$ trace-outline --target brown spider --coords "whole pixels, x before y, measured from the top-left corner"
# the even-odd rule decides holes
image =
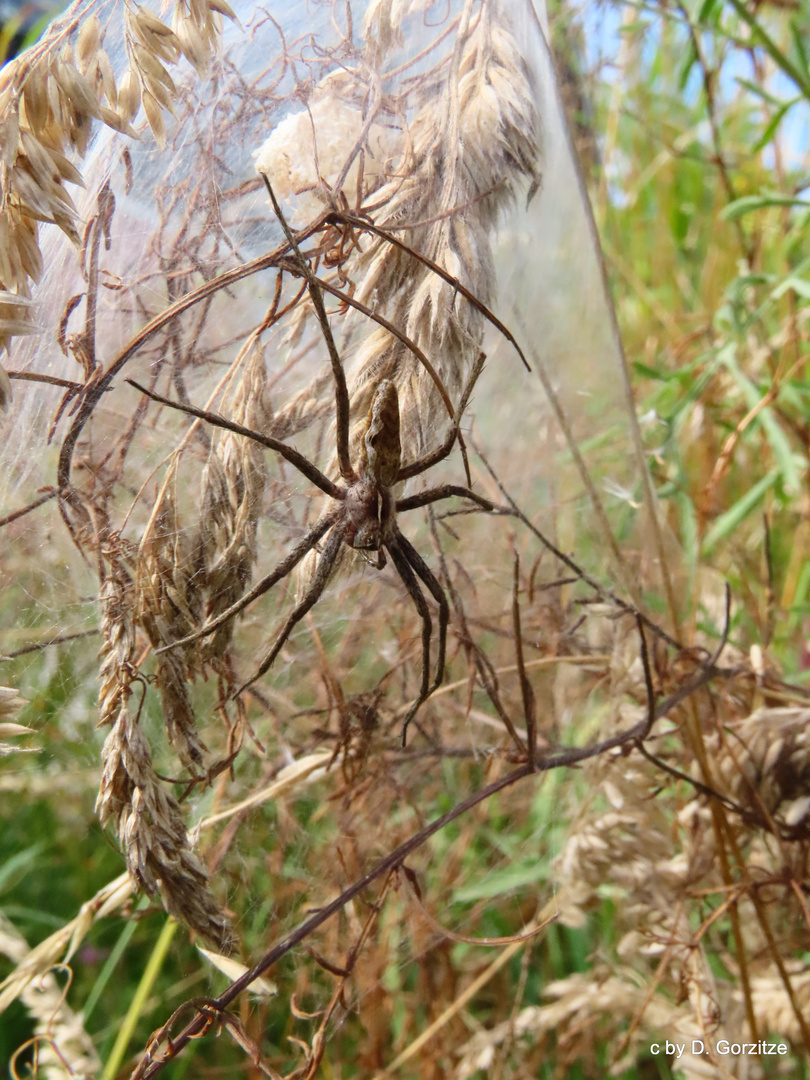
[[[289,615],[256,673],[237,692],[236,697],[269,670],[296,624],[311,610],[324,591],[343,543],[364,553],[377,553],[372,565],[382,570],[388,553],[422,620],[422,672],[420,693],[405,715],[402,732],[404,746],[408,725],[422,704],[438,686],[443,678],[449,608],[443,588],[423,559],[397,525],[397,514],[455,496],[467,498],[489,512],[497,507],[465,486],[446,484],[395,500],[391,487],[424,472],[450,455],[458,435],[459,424],[482,362],[478,363],[461,400],[454,421],[440,447],[409,465],[401,465],[399,405],[396,387],[391,380],[381,380],[372,402],[357,464],[343,484],[334,483],[294,448],[213,413],[170,400],[128,379],[133,386],[154,400],[254,440],[277,452],[336,503],[295,546],[288,556],[231,607],[196,632],[163,648],[181,647],[210,635],[289,574],[299,562],[325,538],[317,568],[306,594]],[[435,677],[430,679],[431,616],[419,580],[435,599],[439,610],[439,630]]]
[[[422,620],[422,667],[420,692],[403,720],[402,739],[404,745],[410,720],[443,679],[449,607],[443,588],[418,552],[397,527],[397,514],[455,496],[466,497],[488,512],[498,508],[463,485],[446,484],[397,500],[391,488],[426,471],[449,456],[459,436],[460,422],[485,359],[482,353],[469,378],[448,431],[440,447],[406,466],[401,461],[399,402],[395,384],[386,378],[379,383],[372,402],[355,469],[349,458],[349,400],[345,376],[330,329],[320,289],[289,228],[268,184],[276,213],[308,286],[330,355],[336,394],[336,437],[338,466],[343,484],[333,482],[297,450],[269,436],[255,432],[220,415],[171,400],[128,379],[131,384],[152,399],[253,440],[279,454],[336,503],[275,568],[228,609],[194,633],[163,648],[182,647],[211,634],[290,573],[309,551],[316,549],[325,536],[320,559],[307,592],[287,618],[256,673],[234,694],[238,696],[270,668],[296,624],[309,612],[322,595],[343,544],[376,557],[371,564],[382,570],[388,553]],[[419,581],[433,597],[439,608],[439,629],[435,676],[431,681],[430,668],[431,615]]]

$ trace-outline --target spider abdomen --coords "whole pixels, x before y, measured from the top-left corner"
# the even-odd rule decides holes
[[[381,381],[376,390],[368,416],[367,428],[361,446],[360,473],[373,478],[380,486],[389,487],[394,483],[400,470],[401,460],[400,421],[397,388],[391,380],[386,379]]]

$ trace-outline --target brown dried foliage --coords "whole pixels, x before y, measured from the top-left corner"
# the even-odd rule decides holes
[[[327,472],[334,469],[335,382],[299,264],[256,195],[258,181],[240,176],[215,185],[202,167],[152,180],[156,219],[146,258],[130,260],[121,196],[131,189],[132,158],[126,149],[87,200],[81,263],[86,289],[64,301],[55,338],[84,378],[57,381],[65,394],[53,424],[61,449],[54,495],[77,547],[99,568],[101,619],[99,718],[108,728],[97,812],[115,827],[132,878],[180,919],[225,951],[234,941],[218,885],[191,847],[185,809],[153,762],[143,704],[153,685],[185,791],[213,783],[227,823],[206,855],[212,875],[221,864],[273,881],[272,948],[218,999],[195,999],[151,1039],[138,1074],[152,1077],[192,1039],[217,1026],[267,1075],[314,1076],[332,1041],[368,1071],[420,1053],[419,1026],[440,1036],[422,1055],[421,1075],[469,1077],[477,1068],[533,1077],[552,1052],[562,1070],[581,1060],[592,1066],[609,1040],[617,1073],[656,1036],[756,1038],[773,1029],[806,1048],[807,974],[796,958],[808,935],[806,697],[725,644],[719,656],[685,644],[614,594],[540,533],[482,458],[473,460],[475,485],[500,504],[500,516],[429,516],[430,560],[451,605],[446,679],[420,713],[420,742],[403,755],[398,730],[418,685],[419,636],[405,589],[394,577],[339,574],[315,614],[245,705],[231,698],[294,586],[287,576],[253,619],[227,621],[204,642],[152,654],[222,615],[249,590],[257,565],[273,567],[311,526],[319,506],[267,444],[297,437]],[[92,16],[3,75],[2,117],[6,128],[0,244],[0,330],[8,341],[31,327],[30,287],[42,270],[36,221],[51,221],[76,240],[75,212],[63,186],[81,179],[68,157],[85,149],[93,118],[126,135],[141,105],[157,143],[199,165],[239,142],[256,147],[272,126],[267,173],[291,205],[302,255],[328,301],[348,368],[353,462],[367,431],[370,399],[384,377],[399,389],[406,461],[434,446],[470,375],[494,297],[493,249],[500,213],[538,183],[540,128],[529,71],[499,6],[467,4],[448,26],[448,51],[410,73],[408,105],[378,77],[395,54],[411,3],[370,3],[360,45],[348,32],[335,48],[311,54],[308,39],[279,42],[280,60],[252,85],[226,56],[207,91],[169,73],[182,54],[203,72],[226,4],[178,5],[172,27],[135,6],[124,16],[128,69],[114,74]],[[455,955],[435,926],[454,922],[453,893],[470,880],[469,852],[485,845],[497,795],[501,849],[478,857],[498,869],[534,844],[531,803],[555,770],[569,770],[573,818],[555,869],[559,922],[581,928],[609,890],[616,899],[616,942],[599,943],[589,971],[552,980],[550,952],[543,952],[543,1000],[526,1005],[530,945],[518,933],[551,914],[534,883],[510,909],[514,951],[526,954],[518,990],[496,960],[483,971],[478,952]],[[278,843],[252,809],[292,756],[304,760],[328,748],[328,771],[305,780],[321,786],[309,827],[334,822],[325,848],[309,849],[293,803],[304,776],[276,798]],[[311,957],[286,970],[282,1000],[293,1047],[264,1044],[270,1006],[227,1012],[249,981],[305,941]],[[118,377],[125,370],[182,404],[189,400],[263,436],[266,445],[139,400]],[[233,801],[231,781],[249,704],[254,720],[250,753],[238,759],[254,795]],[[488,916],[486,896],[456,916],[452,938],[472,937]],[[446,778],[474,794],[427,823],[424,810],[445,798]],[[334,123],[347,133],[334,160],[316,136]],[[301,843],[303,885],[289,865],[288,836]],[[471,1037],[461,1016],[474,993],[480,1030]],[[555,825],[566,797],[557,788],[543,807]],[[243,944],[256,957],[268,946],[264,926]],[[113,312],[119,339],[102,337],[101,316]],[[402,952],[417,970],[413,987],[401,976]],[[690,1063],[694,1076],[722,1066],[712,1060]],[[298,64],[307,70],[291,89],[283,80]],[[442,830],[455,822],[459,831],[442,847]],[[643,551],[627,555],[643,578]]]

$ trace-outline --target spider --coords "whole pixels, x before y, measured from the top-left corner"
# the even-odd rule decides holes
[[[253,440],[278,453],[335,503],[277,566],[228,609],[194,633],[162,648],[178,648],[210,635],[289,574],[311,549],[320,550],[320,558],[307,592],[290,613],[255,674],[234,693],[235,698],[269,670],[292,631],[321,598],[343,544],[360,552],[378,569],[385,567],[387,553],[411,598],[422,623],[422,662],[420,691],[403,719],[402,742],[405,746],[408,727],[416,712],[440,684],[444,673],[449,607],[443,588],[418,551],[400,531],[396,515],[455,496],[467,498],[489,513],[499,508],[464,485],[444,484],[401,499],[394,496],[393,487],[421,474],[449,456],[458,438],[461,420],[485,358],[482,352],[475,364],[442,445],[412,463],[402,464],[398,394],[394,382],[384,378],[377,386],[367,418],[356,465],[349,460],[349,402],[345,376],[330,329],[319,285],[290,231],[268,183],[274,207],[309,290],[329,350],[335,384],[337,460],[342,483],[335,483],[295,448],[208,411],[174,401],[127,379],[132,386],[156,401]],[[438,642],[435,673],[431,679],[430,652],[432,621],[422,584],[438,605]]]
[[[182,647],[211,634],[289,574],[305,555],[323,541],[319,563],[306,594],[290,613],[257,671],[236,693],[236,697],[269,670],[296,624],[311,610],[323,594],[343,543],[364,554],[377,570],[385,567],[387,553],[412,599],[422,622],[422,670],[420,691],[403,720],[402,739],[404,746],[410,720],[442,681],[444,670],[449,607],[443,588],[418,551],[402,533],[397,523],[397,514],[455,496],[465,497],[487,511],[496,511],[496,506],[467,487],[447,483],[404,498],[395,499],[392,486],[421,474],[448,456],[457,440],[459,423],[475,380],[474,372],[444,441],[436,450],[409,464],[401,464],[399,404],[396,386],[390,379],[379,382],[370,408],[357,464],[344,484],[334,483],[293,447],[233,422],[220,415],[171,400],[128,379],[131,384],[151,399],[252,439],[277,452],[338,505],[329,509],[278,565],[229,608],[198,631],[163,648]],[[419,581],[433,597],[439,610],[438,641],[435,675],[430,677],[431,614]]]

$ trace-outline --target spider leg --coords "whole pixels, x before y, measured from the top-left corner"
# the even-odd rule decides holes
[[[450,453],[460,435],[460,424],[476,382],[483,368],[486,357],[482,351],[472,370],[455,413],[453,421],[442,444],[432,452],[412,463],[401,468],[397,477],[397,481],[403,481],[420,474],[446,458]]]
[[[239,434],[275,451],[301,472],[322,491],[336,499],[345,499],[345,491],[324,475],[301,453],[284,443],[230,420],[218,413],[201,409],[172,400],[144,387],[133,380],[127,379],[128,383],[151,399],[205,421],[213,425]]]
[[[396,505],[397,512],[405,511],[424,506],[443,499],[455,496],[469,499],[485,510],[491,512],[500,510],[498,506],[467,488],[457,485],[447,484],[420,492],[412,496],[397,500]]]
[[[329,536],[310,587],[305,597],[295,607],[285,622],[270,651],[256,672],[233,696],[235,698],[245,691],[248,687],[268,671],[296,624],[311,610],[322,594],[330,576],[343,541],[340,529],[334,529]]]
[[[440,684],[444,675],[446,649],[447,629],[449,621],[449,604],[443,588],[417,550],[395,526],[394,538],[400,550],[432,595],[439,608],[439,624],[438,651],[434,681],[429,687],[428,696],[434,692]]]
[[[296,545],[286,558],[237,601],[211,622],[192,634],[155,650],[158,653],[192,643],[211,634],[290,573],[293,569],[316,544],[333,524],[339,512],[336,508],[321,518],[317,523]]]
[[[301,275],[306,281],[315,312],[319,321],[330,359],[335,387],[336,446],[340,475],[349,483],[357,478],[350,461],[349,448],[350,405],[346,379],[339,353],[331,331],[321,289],[309,264],[303,256],[278,202],[267,175],[261,174],[268,191],[274,210],[293,254]]]
[[[532,370],[524,353],[514,336],[509,330],[479,298],[444,268],[411,247],[395,235],[376,225],[368,212],[379,208],[380,204],[376,206],[366,206],[366,213],[352,214],[342,209],[325,214],[325,221],[330,222],[347,223],[356,228],[370,233],[383,239],[396,248],[409,254],[453,287],[458,292],[497,329],[515,348],[527,372]]]
[[[400,537],[395,533],[387,540],[385,545],[390,554],[398,572],[412,599],[422,622],[422,667],[421,686],[419,694],[408,710],[403,721],[402,734],[402,745],[405,746],[408,726],[418,710],[433,690],[430,681],[430,642],[432,630],[432,622],[428,606],[408,558],[399,542]]]

